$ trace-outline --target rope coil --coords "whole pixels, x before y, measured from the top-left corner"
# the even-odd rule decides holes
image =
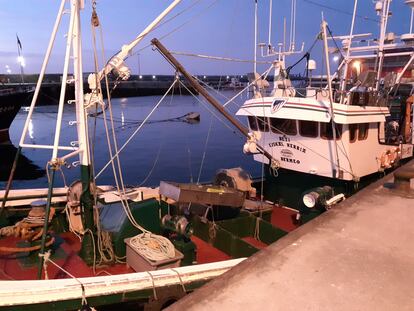
[[[175,249],[172,243],[166,238],[162,236],[145,232],[130,239],[130,244],[133,249],[142,256],[152,261],[158,261],[175,258]]]

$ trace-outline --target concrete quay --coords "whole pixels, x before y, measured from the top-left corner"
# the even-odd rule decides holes
[[[364,189],[314,220],[302,226],[198,290],[175,303],[167,310],[285,310],[377,310],[414,310],[414,179],[402,186],[402,190],[393,189],[395,175],[391,174]],[[397,170],[404,179],[414,174],[414,160]]]

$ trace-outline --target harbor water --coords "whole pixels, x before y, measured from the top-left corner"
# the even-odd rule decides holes
[[[159,186],[160,180],[183,182],[210,182],[218,169],[241,166],[254,176],[260,176],[261,166],[250,156],[243,154],[242,149],[245,139],[207,103],[200,97],[175,95],[166,98],[120,154],[120,158],[125,185]],[[161,98],[161,96],[149,96],[111,99],[114,124],[118,147],[122,146],[140,125]],[[20,163],[20,169],[12,188],[47,187],[47,177],[45,173],[46,162],[51,160],[52,150],[23,148],[24,158]],[[30,122],[26,143],[41,145],[53,144],[58,106],[38,106],[35,111]],[[90,139],[94,152],[94,169],[97,174],[110,159],[102,113],[96,119],[90,118]],[[63,117],[60,145],[68,146],[76,140],[75,107],[71,105],[65,105]],[[57,174],[57,186],[68,184],[79,178],[79,169],[74,162],[79,161],[77,156],[68,160],[68,167],[62,167],[62,174]],[[28,112],[27,107],[21,109],[10,129],[10,135],[13,145],[17,147]],[[2,150],[2,158],[8,158],[8,163],[2,165],[2,177],[0,188],[5,188],[5,181],[12,164],[14,147]],[[112,167],[110,164],[97,179],[97,185],[114,184]],[[201,117],[200,122],[190,123],[179,117],[191,112],[198,112]],[[226,107],[234,114],[238,107],[247,98],[245,93],[234,100],[238,105],[231,103]],[[235,95],[235,91],[226,91],[222,94],[228,98]],[[222,104],[227,100],[223,97],[219,97]],[[68,152],[60,152],[60,157]],[[105,113],[109,116],[109,109]],[[240,119],[245,124],[246,120]]]

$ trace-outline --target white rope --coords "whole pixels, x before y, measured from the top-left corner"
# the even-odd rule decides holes
[[[8,226],[0,228],[0,236],[13,236],[15,233],[15,227],[14,225],[12,226]]]
[[[131,238],[129,243],[134,250],[142,256],[152,261],[158,261],[175,258],[175,249],[172,243],[166,238],[162,236],[149,233],[143,233]]]
[[[128,202],[125,195],[125,185],[123,179],[123,175],[119,158],[119,154],[139,131],[146,122],[148,120],[177,82],[177,77],[164,95],[151,111],[148,115],[120,149],[118,148],[114,124],[111,101],[111,94],[109,88],[109,82],[107,74],[105,74],[105,81],[107,96],[109,114],[111,125],[113,146],[115,154],[113,154],[112,145],[107,122],[108,122],[105,110],[103,108],[103,116],[107,141],[111,159],[100,172],[96,175],[95,179],[111,164],[113,170],[115,182],[117,190],[120,195],[121,203],[125,213],[128,219],[133,226],[145,234],[149,234],[145,241],[151,241],[152,245],[160,245],[159,250],[166,253],[166,256],[170,255],[169,251],[172,247],[175,253],[174,247],[170,241],[161,236],[154,235],[140,225],[138,223],[133,216]],[[148,245],[141,245],[139,238],[137,244],[140,245],[141,250],[140,251],[151,256],[153,252]],[[102,31],[102,26],[100,26],[100,39],[103,59],[105,59],[103,38]],[[108,243],[101,234],[98,243]],[[116,160],[116,167],[114,161],[114,160]],[[96,255],[94,249],[94,257]]]

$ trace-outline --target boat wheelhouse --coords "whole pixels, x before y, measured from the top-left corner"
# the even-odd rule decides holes
[[[280,50],[268,56],[277,56],[278,60],[274,62],[275,75],[273,89],[268,90],[260,85],[254,88],[254,98],[246,101],[238,111],[237,115],[247,117],[251,134],[244,148],[244,152],[254,154],[254,159],[270,166],[274,169],[284,169],[292,172],[309,174],[338,181],[346,181],[359,182],[361,178],[397,166],[400,161],[413,156],[413,122],[412,93],[413,81],[407,78],[406,72],[413,62],[414,52],[412,48],[404,48],[398,58],[405,57],[406,63],[390,73],[385,51],[401,46],[406,46],[406,42],[387,42],[385,32],[389,16],[390,0],[377,1],[376,9],[381,17],[381,34],[375,45],[369,39],[367,46],[352,46],[352,40],[361,36],[365,38],[372,34],[354,35],[353,28],[357,5],[356,1],[350,36],[337,37],[344,40],[345,44],[341,51],[334,49],[335,53],[340,52],[343,58],[335,75],[330,74],[330,67],[328,40],[327,29],[326,21],[322,22],[321,35],[323,39],[327,72],[327,86],[317,88],[310,83],[302,94],[292,86],[288,76],[289,70],[285,68],[285,57],[290,54]],[[355,75],[351,67],[360,64],[362,59],[371,61],[376,59],[374,68],[367,67],[362,73],[360,65]],[[259,153],[258,145],[274,157],[273,163]],[[307,57],[307,71],[316,70],[315,62]],[[333,83],[335,79],[340,87],[334,90]],[[404,95],[398,93],[403,87],[406,91]]]

